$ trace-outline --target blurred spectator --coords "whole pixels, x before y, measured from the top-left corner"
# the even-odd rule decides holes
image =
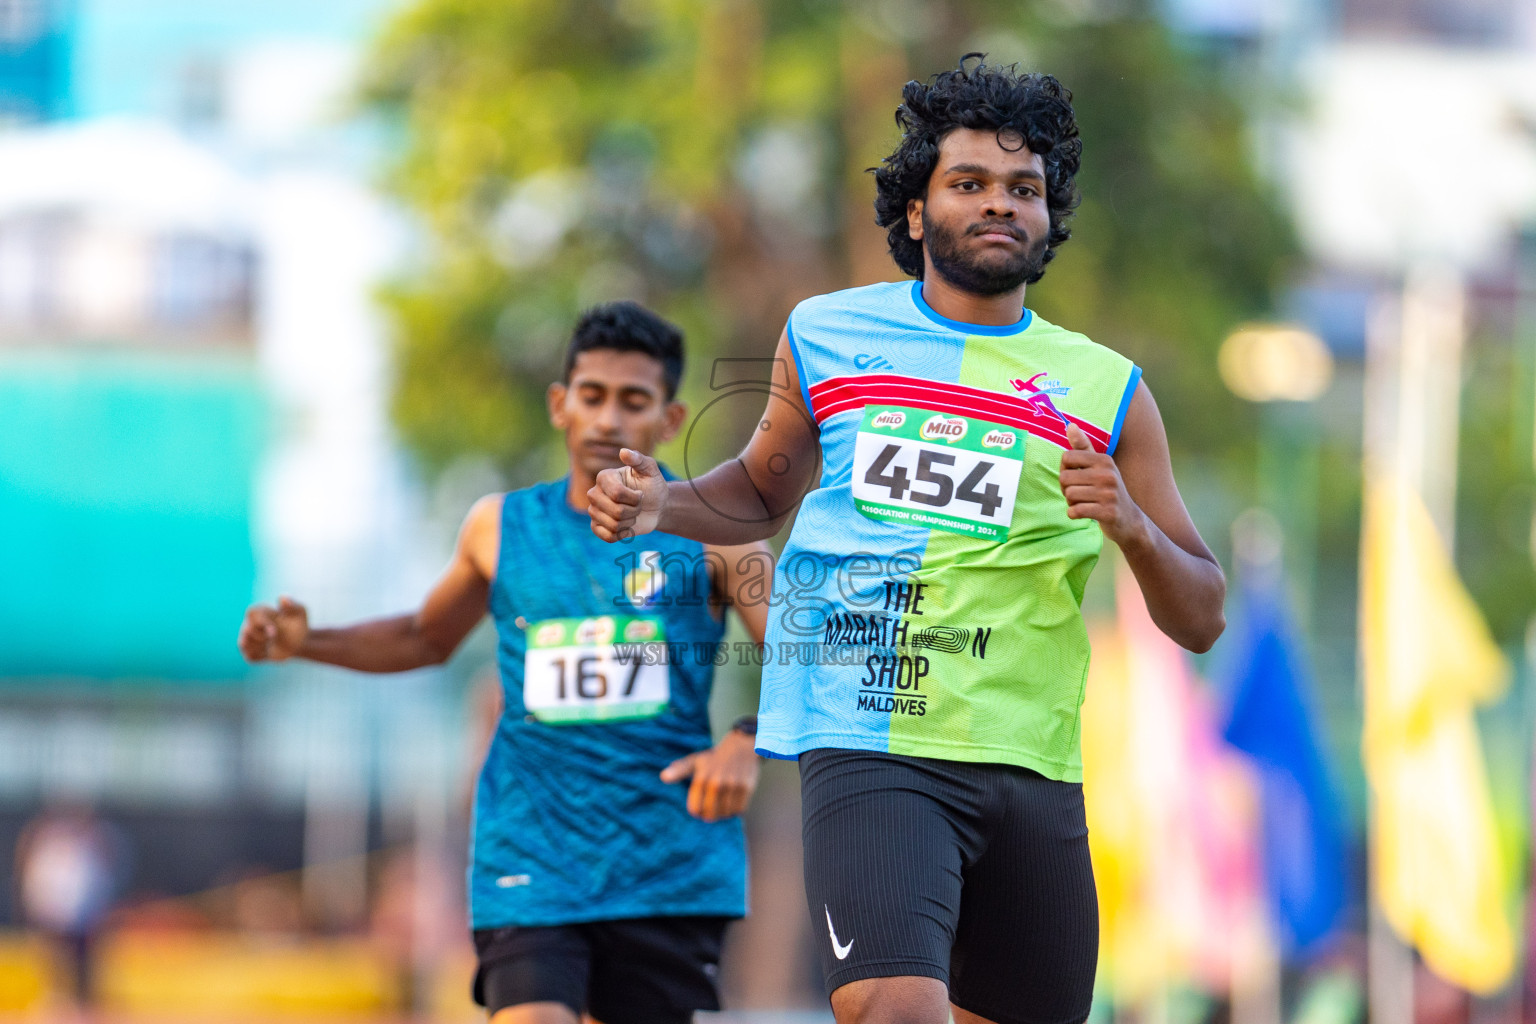
[[[104,919],[111,908],[126,871],[126,844],[120,832],[83,805],[60,805],[45,809],[22,830],[16,849],[16,874],[22,911],[27,922],[53,938],[67,963],[75,1001],[83,1007],[92,1004],[93,952]]]

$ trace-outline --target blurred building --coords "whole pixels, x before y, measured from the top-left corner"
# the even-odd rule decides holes
[[[1536,15],[1526,0],[1343,0],[1339,5],[1341,27],[1345,35],[1406,38],[1413,36],[1436,39],[1444,43],[1500,48],[1523,38],[1528,45],[1536,40]]]
[[[126,829],[136,849],[132,890],[176,895],[208,886],[236,867],[278,870],[345,859],[390,835],[408,835],[457,754],[459,710],[436,672],[378,684],[306,665],[249,671],[233,647],[240,616],[251,599],[294,594],[323,622],[396,610],[420,595],[446,550],[387,428],[387,355],[371,295],[401,249],[400,226],[367,185],[374,139],[348,110],[359,51],[390,5],[386,0],[262,3],[105,0],[0,0],[0,417],[0,843],[9,851],[19,825],[41,805],[61,799],[94,803]],[[338,921],[356,913],[361,867],[341,880],[342,905],[314,909]]]
[[[61,0],[5,0],[0,5],[0,119],[10,123],[31,123],[66,116],[70,111],[70,62],[72,55],[73,6]]]
[[[1448,277],[1464,301],[1458,320],[1469,346],[1526,352],[1536,320],[1536,16],[1536,4],[1517,0],[1164,0],[1172,24],[1226,56],[1232,74],[1246,84],[1253,99],[1255,151],[1292,213],[1306,259],[1283,286],[1281,312],[1327,341],[1338,368],[1333,387],[1312,409],[1272,410],[1268,442],[1289,452],[1291,480],[1275,489],[1291,548],[1286,559],[1319,669],[1338,765],[1357,764],[1359,717],[1355,639],[1356,567],[1352,551],[1319,557],[1317,471],[1318,447],[1358,454],[1362,428],[1362,371],[1371,325],[1402,302],[1405,280],[1418,273]],[[1453,429],[1443,471],[1454,494],[1456,436]],[[1363,780],[1350,769],[1356,810],[1363,813]],[[1446,381],[1466,381],[1459,364],[1442,367]]]

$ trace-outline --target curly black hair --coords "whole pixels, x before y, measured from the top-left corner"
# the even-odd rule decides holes
[[[934,75],[927,84],[908,81],[894,117],[904,136],[897,149],[874,168],[877,190],[875,203],[876,223],[887,229],[890,254],[903,273],[922,279],[924,271],[922,245],[908,234],[907,208],[910,200],[924,198],[943,137],[957,129],[994,130],[1005,148],[1017,150],[1016,138],[1043,159],[1050,229],[1040,271],[1026,283],[1036,282],[1059,246],[1071,236],[1067,221],[1080,199],[1073,180],[1080,166],[1081,144],[1069,91],[1052,75],[1017,72],[1017,65],[988,66],[983,53],[971,52],[962,57],[956,69]]]
[[[662,367],[667,400],[674,399],[682,375],[684,362],[683,334],[676,326],[636,302],[623,300],[592,307],[582,314],[573,331],[564,361],[563,381],[569,385],[577,356],[582,352],[597,349],[641,352],[658,361]]]

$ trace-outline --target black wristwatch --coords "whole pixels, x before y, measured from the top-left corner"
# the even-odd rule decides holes
[[[747,736],[755,736],[757,733],[757,715],[746,715],[737,719],[731,726],[731,731],[739,732]]]

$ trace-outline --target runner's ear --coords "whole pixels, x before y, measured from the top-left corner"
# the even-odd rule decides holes
[[[668,403],[664,414],[664,426],[659,437],[659,441],[668,441],[674,438],[685,423],[688,411],[686,403],[674,400]]]
[[[921,241],[923,237],[922,212],[925,202],[921,199],[910,199],[907,206],[908,234],[913,241]]]
[[[552,426],[559,430],[564,431],[568,425],[564,407],[568,389],[563,382],[554,382],[549,385],[546,395],[549,418]]]

